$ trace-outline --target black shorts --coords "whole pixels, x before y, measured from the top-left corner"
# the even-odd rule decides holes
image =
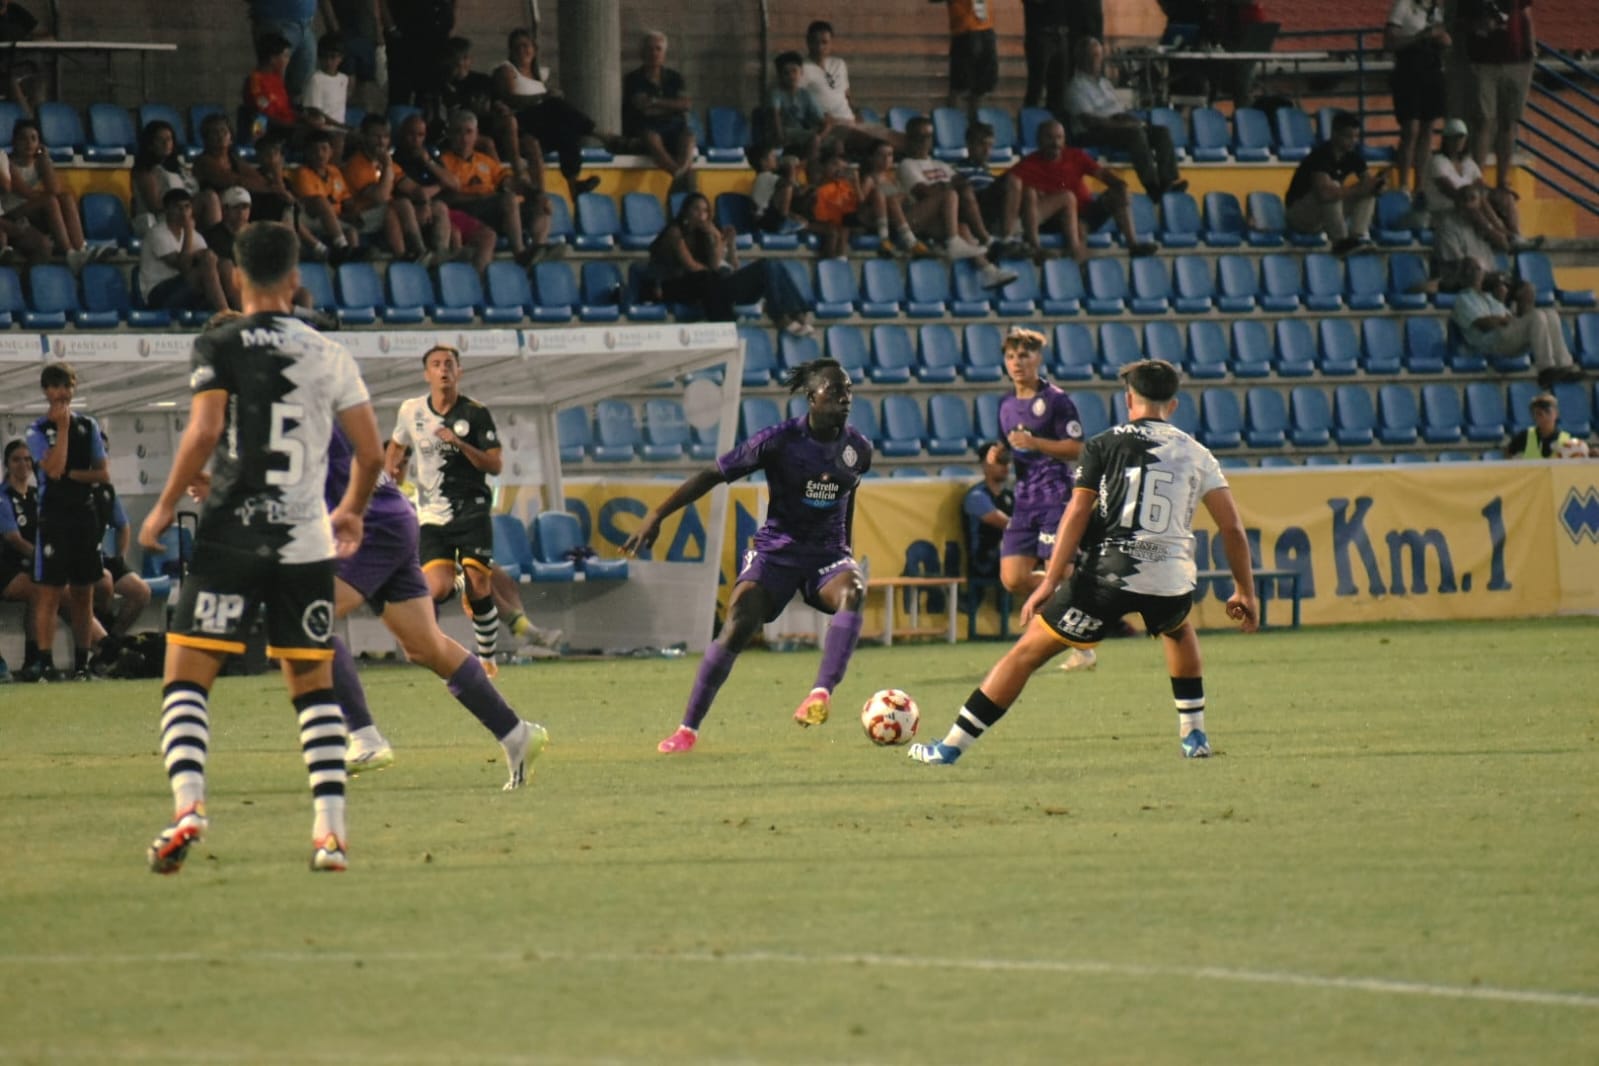
[[[103,569],[109,573],[113,587],[124,576],[131,572],[122,556],[102,556]]]
[[[491,569],[493,561],[493,532],[491,514],[486,504],[465,506],[448,524],[421,524],[418,557],[424,570],[446,562],[475,565],[485,571]]]
[[[1125,615],[1135,613],[1141,615],[1148,634],[1157,636],[1172,632],[1185,621],[1192,608],[1192,592],[1170,597],[1131,592],[1106,585],[1079,566],[1072,579],[1060,586],[1039,612],[1038,618],[1063,641],[1075,646],[1093,646],[1104,640],[1107,626],[1115,623]]]
[[[33,574],[35,583],[46,586],[92,586],[98,582],[102,572],[101,539],[98,533],[99,526],[92,512],[64,517],[40,515]]]
[[[4,593],[16,577],[30,574],[30,569],[25,561],[8,554],[0,560],[0,594]]]
[[[980,215],[986,227],[993,231],[1003,223],[1006,193],[1003,179],[996,179],[984,188],[975,190],[973,194],[979,209]]]
[[[189,571],[183,582],[168,636],[169,643],[232,654],[243,653],[259,607],[264,604],[267,612],[267,655],[283,659],[316,660],[332,659],[330,640],[334,616],[334,559],[293,565],[214,541],[198,542]]]
[[[1395,119],[1401,122],[1414,120],[1428,122],[1444,117],[1447,112],[1446,84],[1441,51],[1430,47],[1409,48],[1395,53],[1393,70],[1391,76],[1391,90]]]
[[[1078,216],[1082,233],[1084,237],[1094,232],[1107,221],[1114,217],[1114,212],[1103,194],[1094,196],[1085,203],[1078,203]]]
[[[995,31],[990,28],[952,36],[949,55],[949,84],[952,92],[969,95],[984,95],[992,92],[997,85],[998,73],[997,41]]]

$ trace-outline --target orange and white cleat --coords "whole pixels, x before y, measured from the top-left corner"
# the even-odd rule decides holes
[[[315,847],[309,865],[312,872],[345,872],[348,868],[348,862],[344,843],[340,841],[336,834],[329,832],[320,840],[315,842]]]
[[[496,659],[492,656],[480,656],[479,661],[483,669],[486,676],[491,680],[497,678],[499,671],[499,667]]]
[[[657,744],[658,752],[667,754],[678,753],[686,753],[692,750],[697,740],[697,732],[686,726],[680,726],[674,733]]]
[[[202,838],[208,824],[203,803],[195,803],[178,813],[171,824],[162,831],[149,847],[147,857],[152,872],[165,875],[179,872],[185,859],[188,848]]]
[[[830,711],[830,694],[826,689],[814,688],[792,715],[796,723],[803,727],[821,725],[827,721]]]

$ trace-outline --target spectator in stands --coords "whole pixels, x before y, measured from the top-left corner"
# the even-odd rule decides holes
[[[818,19],[809,25],[806,33],[807,53],[802,70],[802,84],[831,122],[831,129],[850,156],[864,157],[876,142],[888,142],[897,149],[903,146],[903,137],[882,125],[862,122],[857,115],[852,97],[846,61],[833,53],[834,33],[831,23]]]
[[[516,177],[510,167],[477,150],[478,122],[473,112],[461,110],[450,117],[448,146],[439,159],[445,173],[443,197],[451,208],[481,226],[485,226],[506,236],[517,262],[524,266],[553,254],[564,254],[564,245],[547,244],[552,211],[543,193],[524,179]],[[473,260],[479,271],[486,269],[489,257],[483,257],[480,244],[473,244],[478,251]]]
[[[1146,122],[1126,109],[1111,82],[1104,74],[1105,48],[1097,38],[1084,38],[1077,45],[1078,68],[1067,89],[1066,100],[1072,123],[1073,144],[1125,151],[1131,156],[1133,167],[1147,195],[1156,201],[1167,191],[1185,192],[1188,183],[1180,178],[1174,147],[1169,131],[1163,126]]]
[[[36,491],[32,483],[33,463],[27,444],[21,439],[13,439],[4,446],[4,469],[0,473],[0,602],[17,602],[23,604],[24,660],[15,675],[7,667],[0,672],[20,682],[37,682],[42,671],[35,634],[34,605],[35,586],[32,581],[38,512]]]
[[[1582,379],[1567,345],[1558,314],[1553,308],[1537,308],[1536,294],[1529,282],[1521,282],[1510,297],[1510,279],[1498,272],[1485,272],[1475,260],[1467,260],[1464,269],[1465,287],[1457,293],[1451,317],[1472,351],[1495,358],[1515,357],[1530,351],[1540,387],[1548,388],[1556,382]]]
[[[439,47],[452,37],[455,26],[455,0],[383,0],[388,19],[384,27],[390,105],[421,105],[429,95],[435,93],[442,72],[439,66]]]
[[[814,193],[812,209],[812,228],[820,237],[817,253],[820,258],[838,258],[847,256],[851,234],[862,226],[859,210],[864,198],[859,165],[847,160],[835,145],[830,145],[822,154],[817,166],[809,169],[820,174]]]
[[[625,75],[622,90],[622,134],[632,149],[648,154],[659,168],[672,175],[674,188],[693,185],[692,172],[696,149],[694,135],[686,119],[693,106],[681,74],[664,65],[668,44],[666,35],[659,31],[649,31],[643,37],[641,47],[641,66]]]
[[[752,183],[750,196],[757,213],[756,225],[762,232],[779,233],[791,229],[796,215],[805,216],[809,214],[809,204],[814,198],[798,182],[799,160],[792,156],[781,155],[775,146],[751,145],[746,150],[746,157],[756,175]]]
[[[798,52],[788,51],[777,56],[774,62],[777,79],[758,118],[754,135],[757,142],[775,144],[787,154],[795,155],[804,161],[807,172],[817,172],[822,141],[833,125],[802,82],[803,58]]]
[[[1384,173],[1369,173],[1360,146],[1360,120],[1354,113],[1338,112],[1332,119],[1332,139],[1318,143],[1297,166],[1284,199],[1288,225],[1297,232],[1309,234],[1325,233],[1331,241],[1334,254],[1345,255],[1370,245],[1369,230],[1377,197],[1387,182]]]
[[[962,509],[965,521],[965,539],[967,558],[967,576],[969,580],[998,584],[1000,576],[1000,555],[1002,539],[1014,509],[1014,494],[1009,485],[1008,447],[1004,442],[984,441],[976,449],[981,462],[983,479],[968,490],[963,499]]]
[[[377,52],[384,0],[318,0],[325,31],[341,40],[345,55],[344,69],[356,83],[378,82]]]
[[[343,173],[333,162],[332,136],[326,130],[313,130],[305,139],[306,161],[295,170],[290,179],[295,196],[313,234],[329,246],[329,259],[336,262],[348,258],[360,247],[361,239],[357,229],[343,218],[351,194]]]
[[[1562,450],[1571,448],[1579,439],[1558,427],[1559,407],[1557,397],[1545,391],[1533,397],[1529,404],[1532,424],[1511,436],[1504,449],[1505,458],[1545,459],[1561,457]]]
[[[1443,56],[1451,41],[1443,22],[1444,14],[1440,0],[1393,0],[1384,31],[1384,47],[1393,52],[1394,64],[1391,76],[1391,95],[1400,134],[1395,163],[1397,189],[1410,193],[1414,179],[1414,192],[1425,192],[1433,124],[1446,114],[1446,87]]]
[[[547,69],[539,66],[537,44],[531,31],[519,28],[510,32],[507,43],[508,59],[495,68],[493,81],[496,98],[507,106],[515,118],[521,138],[528,143],[522,154],[537,172],[533,182],[542,188],[543,152],[555,150],[572,201],[599,186],[599,177],[582,178],[582,140],[593,133],[596,127],[593,119],[562,98]]]
[[[344,217],[355,225],[363,240],[370,242],[381,234],[394,256],[431,264],[432,260],[422,233],[420,220],[412,201],[394,192],[401,168],[392,159],[390,128],[385,114],[373,113],[365,116],[360,124],[358,149],[345,162],[342,168],[345,183],[351,195],[343,210]]]
[[[284,74],[292,55],[289,42],[279,35],[269,35],[256,40],[257,65],[245,79],[240,121],[248,124],[249,139],[253,141],[269,134],[290,138],[304,126],[323,129],[328,122],[321,112],[301,114],[292,102]]]
[[[427,227],[434,256],[441,262],[461,248],[464,236],[470,235],[472,261],[485,267],[492,258],[496,241],[494,230],[476,222],[463,213],[452,212],[442,197],[447,182],[453,180],[427,145],[427,124],[420,114],[412,114],[402,121],[393,157],[401,172],[396,181],[396,194],[410,201],[421,225]]]
[[[985,122],[976,121],[968,123],[964,159],[954,164],[955,176],[954,185],[961,199],[961,216],[971,230],[976,241],[989,250],[990,256],[1023,255],[1026,251],[1021,242],[995,247],[990,232],[1003,226],[1007,208],[1007,197],[1020,197],[1020,190],[1015,185],[998,180],[987,164],[995,143],[994,129]]]
[[[335,143],[335,158],[343,158],[340,141],[346,129],[350,76],[342,71],[345,55],[343,43],[337,34],[327,33],[318,42],[318,69],[311,75],[304,93],[302,104],[303,114],[310,120],[321,119],[323,127],[338,133]]]
[[[868,157],[862,173],[863,202],[860,211],[863,224],[875,227],[880,243],[880,254],[928,255],[928,248],[914,233],[905,213],[905,197],[899,182],[894,160],[894,149],[887,142],[879,142]]]
[[[951,40],[949,58],[949,85],[948,106],[957,108],[964,97],[968,117],[975,118],[981,98],[994,91],[998,78],[998,63],[996,34],[988,0],[929,0],[947,5]]]
[[[1511,197],[1510,178],[1516,135],[1530,88],[1535,47],[1532,0],[1459,0],[1455,8],[1456,26],[1454,38],[1463,42],[1467,62],[1468,108],[1476,133],[1473,154],[1480,168],[1486,172],[1489,149],[1493,149],[1496,162],[1495,195]]]
[[[1024,107],[1047,107],[1053,115],[1066,113],[1066,86],[1072,65],[1069,25],[1074,5],[1073,0],[1023,0],[1024,30],[1024,49],[1027,77],[1023,101]]]
[[[202,191],[218,196],[230,188],[243,186],[252,196],[252,221],[292,221],[295,207],[294,197],[288,186],[283,161],[283,140],[275,136],[264,137],[256,144],[256,163],[252,164],[241,159],[234,144],[231,124],[222,114],[212,114],[202,121],[200,132],[202,151],[194,163],[194,172]],[[306,247],[313,253],[320,242],[316,241]]]
[[[196,229],[192,197],[185,188],[167,190],[163,197],[164,221],[149,231],[143,241],[139,266],[141,295],[147,307],[177,312],[188,310],[224,310],[230,307],[221,285],[216,256]]]
[[[155,120],[146,124],[140,133],[130,175],[132,191],[132,227],[135,235],[141,237],[161,221],[163,214],[162,202],[165,192],[172,188],[186,187],[195,198],[195,213],[202,226],[213,224],[220,218],[220,206],[215,192],[201,189],[191,167],[177,147],[175,131],[168,122]]]
[[[1480,169],[1467,151],[1468,131],[1465,122],[1454,117],[1444,124],[1439,152],[1431,154],[1422,187],[1435,237],[1434,253],[1443,289],[1457,289],[1465,280],[1458,269],[1464,260],[1474,260],[1485,272],[1493,268],[1496,251],[1509,251],[1519,243],[1519,221],[1513,200],[1503,200],[1511,215],[1503,219],[1494,207]]]
[[[777,259],[769,258],[741,267],[738,261],[735,232],[730,225],[718,230],[712,219],[710,201],[697,191],[685,197],[676,215],[649,246],[651,270],[666,300],[695,307],[710,321],[735,321],[737,307],[765,300],[765,309],[775,325],[795,335],[813,334],[810,309],[792,279]]]
[[[252,202],[251,194],[241,185],[224,190],[220,198],[222,218],[211,226],[202,226],[200,232],[205,244],[217,257],[218,276],[226,299],[230,307],[241,306],[240,280],[234,252],[234,241],[250,221]]]
[[[1005,242],[1023,240],[1034,255],[1040,255],[1040,228],[1058,217],[1072,258],[1080,263],[1089,258],[1085,233],[1115,217],[1127,241],[1130,254],[1135,257],[1151,256],[1158,250],[1155,244],[1140,239],[1133,221],[1126,183],[1080,149],[1068,147],[1063,124],[1051,120],[1038,127],[1038,149],[1023,158],[1006,173],[1005,180],[1015,188],[1006,194]],[[1096,196],[1086,183],[1088,177],[1106,186],[1104,191]]]
[[[986,246],[976,243],[969,228],[961,219],[961,191],[955,187],[956,176],[952,166],[932,157],[933,133],[931,120],[918,116],[908,123],[906,133],[906,157],[899,162],[897,174],[898,183],[906,198],[905,217],[917,237],[943,240],[943,255],[948,260],[972,259],[979,268],[982,285],[986,288],[1001,287],[1016,279],[1016,272],[998,267],[988,259]]]
[[[11,99],[30,115],[37,113],[37,107],[42,98],[44,83],[39,65],[32,59],[20,54],[13,47],[0,56],[0,81],[9,85]],[[37,19],[23,6],[10,0],[0,0],[0,44],[29,40],[51,40],[49,33],[40,33]]]
[[[50,236],[57,251],[65,252],[68,264],[75,272],[101,252],[86,245],[76,196],[62,184],[42,140],[38,122],[32,119],[21,119],[15,123],[10,156],[0,151],[0,211],[11,221],[27,221]]]
[[[283,41],[290,58],[282,72],[289,92],[297,100],[304,91],[310,77],[317,67],[317,40],[312,26],[317,10],[317,0],[248,0],[250,6],[251,36],[257,41],[272,36]]]
[[[473,69],[472,41],[462,37],[453,37],[446,44],[443,57],[441,78],[424,100],[423,112],[427,117],[430,134],[439,140],[446,134],[449,116],[457,110],[468,110],[478,117],[480,130],[488,131],[493,137],[481,137],[479,147],[485,153],[508,162],[519,175],[529,176],[530,162],[522,157],[520,131],[510,105],[496,99],[495,78]],[[534,155],[531,165],[540,169],[531,178],[542,185],[542,160]]]

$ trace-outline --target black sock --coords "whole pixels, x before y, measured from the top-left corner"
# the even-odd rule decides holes
[[[956,718],[955,727],[974,739],[980,737],[987,729],[991,728],[1006,714],[1008,709],[997,704],[979,688],[970,695]]]

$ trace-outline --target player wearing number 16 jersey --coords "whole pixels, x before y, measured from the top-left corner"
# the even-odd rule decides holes
[[[1199,641],[1188,616],[1197,579],[1191,517],[1202,502],[1218,528],[1235,584],[1226,612],[1248,633],[1257,627],[1249,544],[1226,481],[1210,451],[1164,419],[1174,410],[1179,381],[1176,369],[1161,360],[1144,360],[1121,369],[1130,421],[1094,437],[1085,445],[1075,487],[1058,529],[1055,548],[1044,578],[1021,610],[1025,633],[967,700],[943,742],[912,745],[910,758],[929,764],[951,764],[1010,708],[1034,672],[1066,647],[1092,647],[1104,638],[1106,625],[1129,613],[1140,613],[1151,636],[1161,636],[1178,714],[1182,755],[1203,758],[1212,753],[1204,729],[1204,695]],[[1077,567],[1068,582],[1066,570],[1075,558]]]

